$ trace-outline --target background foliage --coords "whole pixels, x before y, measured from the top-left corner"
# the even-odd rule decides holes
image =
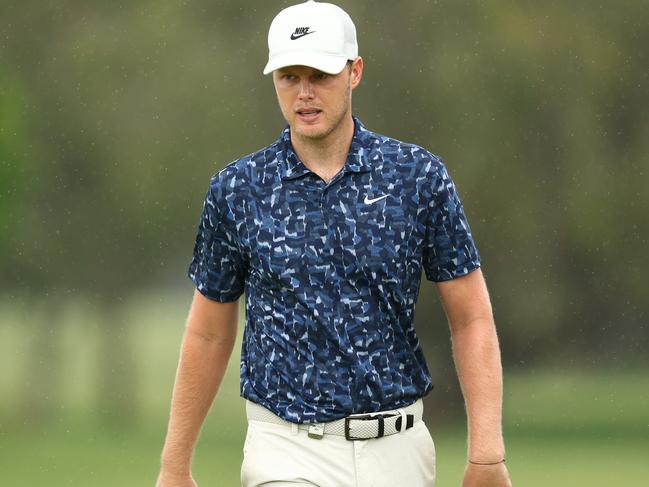
[[[226,163],[272,142],[284,126],[269,78],[262,77],[267,27],[275,12],[291,2],[60,1],[46,2],[4,0],[0,5],[0,341],[1,352],[0,422],[14,445],[57,424],[88,424],[77,431],[102,443],[103,432],[146,427],[158,435],[149,450],[154,458],[161,444],[182,327],[192,289],[186,275],[202,199],[210,176]],[[370,129],[422,145],[443,157],[459,189],[481,253],[495,309],[506,373],[516,377],[514,396],[529,398],[505,411],[511,436],[575,430],[578,438],[604,431],[647,433],[647,425],[629,404],[647,410],[646,382],[649,302],[646,298],[649,128],[648,85],[649,3],[639,0],[611,2],[573,1],[441,0],[427,1],[339,3],[354,17],[366,68],[362,84],[354,94],[354,110]],[[417,308],[417,325],[437,388],[426,399],[428,419],[447,426],[463,417],[450,355],[447,329],[431,283],[424,282]],[[215,437],[242,442],[241,429]],[[238,407],[236,371],[229,395]],[[571,385],[556,389],[564,377],[576,377]],[[520,475],[533,461],[521,457]],[[77,438],[72,427],[55,432]],[[567,414],[549,406],[567,405]],[[528,380],[539,390],[524,389]]]

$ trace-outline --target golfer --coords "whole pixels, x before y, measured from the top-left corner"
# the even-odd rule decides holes
[[[424,148],[372,132],[352,112],[352,92],[360,85],[365,61],[358,55],[356,30],[351,18],[336,5],[310,1],[283,9],[273,20],[268,35],[269,58],[263,74],[271,74],[280,109],[288,125],[274,143],[227,165],[212,177],[202,209],[189,275],[196,287],[185,330],[157,487],[193,487],[191,459],[200,428],[218,390],[233,349],[238,324],[238,300],[245,291],[246,311],[240,370],[240,392],[245,401],[248,424],[241,468],[242,486],[397,487],[427,487],[435,485],[435,444],[423,419],[423,397],[434,387],[413,322],[422,271],[437,287],[452,332],[453,352],[468,415],[468,454],[463,486],[510,487],[501,428],[502,377],[499,348],[490,302],[480,267],[480,258],[455,187],[441,159]]]

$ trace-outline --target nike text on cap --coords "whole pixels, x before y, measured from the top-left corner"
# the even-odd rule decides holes
[[[269,60],[262,74],[266,75],[277,69],[294,65],[308,66],[330,74],[340,73],[348,60],[354,60],[358,55],[358,47],[356,37],[356,30],[352,20],[348,14],[336,5],[309,0],[303,3],[289,7],[279,12],[271,23],[268,36]]]

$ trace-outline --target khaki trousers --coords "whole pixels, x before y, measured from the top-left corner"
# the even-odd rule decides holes
[[[244,457],[241,469],[241,483],[243,487],[295,487],[302,486],[335,487],[435,487],[435,448],[433,440],[423,420],[416,422],[413,427],[392,435],[364,440],[349,441],[343,436],[326,434],[320,439],[310,438],[307,431],[293,427],[289,424],[276,424],[264,421],[248,419],[248,427],[243,451]]]

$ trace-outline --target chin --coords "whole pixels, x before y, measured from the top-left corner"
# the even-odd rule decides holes
[[[309,125],[303,124],[298,121],[298,122],[293,125],[293,127],[296,133],[301,136],[316,139],[321,139],[326,137],[329,132],[325,126],[321,123],[313,125]]]

